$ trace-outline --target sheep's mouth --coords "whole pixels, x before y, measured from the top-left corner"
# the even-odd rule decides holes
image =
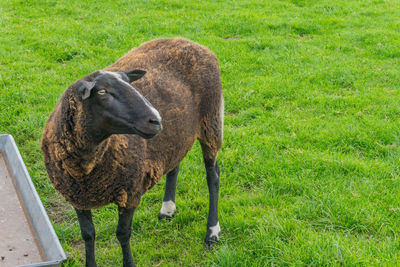
[[[159,133],[157,132],[158,133],[153,133],[151,134],[143,132],[139,130],[135,127],[134,128],[134,129],[138,135],[146,139],[149,139],[156,136]]]
[[[146,129],[147,131],[139,130],[137,126],[139,125],[135,125],[128,120],[124,118],[120,117],[116,119],[115,119],[117,127],[115,128],[115,132],[127,134],[136,134],[143,138],[148,139],[154,137],[159,133],[162,128],[161,125],[159,129]]]

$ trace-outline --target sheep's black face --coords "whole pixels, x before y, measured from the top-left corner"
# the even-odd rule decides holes
[[[136,134],[147,139],[156,136],[162,129],[161,118],[158,111],[150,104],[148,100],[137,91],[130,83],[142,77],[146,72],[139,70],[134,70],[129,72],[119,72],[99,71],[97,77],[91,82],[81,81],[82,85],[80,91],[82,98],[85,111],[91,127],[95,134],[101,136],[101,135],[108,136],[112,134]]]

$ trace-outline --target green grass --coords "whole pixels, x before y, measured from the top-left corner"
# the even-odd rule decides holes
[[[0,133],[8,133],[14,136],[36,187],[69,259],[65,266],[80,266],[84,261],[84,248],[73,209],[55,192],[47,177],[40,150],[41,133],[48,116],[63,92],[72,82],[93,71],[108,66],[134,46],[155,38],[182,36],[205,45],[215,52],[220,63],[225,101],[225,124],[224,143],[219,159],[221,167],[220,220],[222,231],[221,242],[210,252],[203,249],[208,203],[208,194],[199,145],[195,145],[181,165],[177,193],[177,215],[170,221],[160,224],[156,217],[161,206],[164,181],[154,187],[143,199],[134,216],[132,242],[133,254],[138,266],[291,266],[312,265],[379,266],[400,265],[400,105],[400,33],[399,4],[397,0],[333,1],[320,0],[264,1],[260,0],[220,1],[13,1],[0,0]],[[97,259],[99,266],[122,266],[122,257],[115,234],[117,214],[115,206],[111,205],[94,211],[97,234]]]

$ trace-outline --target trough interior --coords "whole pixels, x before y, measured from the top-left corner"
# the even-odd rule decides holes
[[[0,151],[0,266],[4,267],[22,265],[43,262],[44,258],[36,237],[25,212],[22,201],[20,199],[8,167],[3,154]]]

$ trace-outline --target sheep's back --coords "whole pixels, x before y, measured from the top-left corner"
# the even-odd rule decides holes
[[[218,63],[214,54],[203,46],[181,38],[161,39],[148,42],[132,50],[107,69],[111,71],[119,70],[142,69],[147,72],[144,77],[131,84],[147,98],[160,113],[164,129],[154,138],[146,140],[148,158],[163,169],[163,173],[170,171],[183,159],[199,135],[201,120],[210,112],[218,112],[214,109],[219,109],[219,104],[212,102],[219,101],[221,95]],[[135,135],[129,138],[140,138]]]

